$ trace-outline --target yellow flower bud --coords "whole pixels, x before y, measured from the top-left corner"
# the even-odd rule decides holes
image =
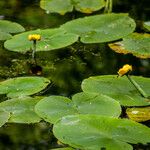
[[[132,71],[132,66],[127,64],[125,65],[120,69],[119,68],[118,75],[121,76],[122,76],[126,74],[130,71]]]
[[[31,41],[40,41],[41,39],[41,35],[37,34],[32,34],[28,36],[28,40]]]

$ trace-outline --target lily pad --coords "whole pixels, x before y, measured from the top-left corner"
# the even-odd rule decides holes
[[[28,36],[31,34],[40,34],[41,36],[41,40],[39,41],[37,41],[36,47],[36,51],[47,51],[56,49],[63,48],[72,44],[78,40],[78,35],[70,33],[65,33],[67,32],[61,29],[58,28],[54,29],[49,29],[39,30],[41,29],[26,32],[13,36],[12,39],[8,40],[4,43],[5,48],[9,50],[18,52],[22,53],[26,53],[26,52],[31,50],[33,46],[33,42],[28,40]]]
[[[53,13],[58,13],[62,15],[63,15],[67,12],[71,12],[73,10],[73,6],[71,2],[71,0],[41,0],[40,3],[40,7],[43,9],[48,11],[52,13],[55,12]]]
[[[27,95],[31,95],[36,93],[39,92],[45,88],[46,88],[46,87],[50,82],[49,80],[43,77],[18,77],[14,78],[11,78],[4,81],[0,82],[0,94],[7,94],[7,96],[12,98],[15,97],[22,97]]]
[[[137,122],[142,122],[150,120],[150,107],[136,107],[132,108],[127,108],[126,112],[128,116],[131,120],[133,120]]]
[[[104,76],[99,76],[91,77],[87,79],[83,80],[82,84],[82,88],[84,92],[96,93],[105,94],[111,97],[120,102],[121,105],[128,106],[143,106],[150,105],[150,100],[147,98],[143,98],[135,88],[129,81],[126,76],[117,78],[117,76],[113,75],[106,75]],[[140,86],[146,93],[149,97],[150,94],[150,90],[149,92],[150,86],[150,78],[148,78],[132,76],[132,77]]]
[[[41,98],[37,97],[39,98],[23,97],[25,98],[16,98],[8,100],[5,101],[0,103],[0,111],[4,111],[10,114],[9,122],[18,123],[36,123],[40,121],[41,119],[34,111],[34,107],[36,104]]]
[[[145,23],[144,21],[144,26],[149,32],[150,30],[150,21],[146,21]]]
[[[53,150],[75,150],[72,148],[68,147],[66,148],[62,148],[50,149]]]
[[[105,6],[105,1],[103,0],[72,0],[74,4],[76,10],[82,12],[82,13],[86,13],[89,14],[94,12],[95,11],[99,10]]]
[[[107,117],[96,115],[69,115],[71,116],[66,116],[61,119],[57,122],[54,125],[53,131],[56,138],[62,142],[76,148],[79,148],[89,150],[98,150],[102,149],[117,150],[133,150],[132,146],[127,143],[130,143],[135,144],[140,143],[145,144],[149,142],[150,142],[150,129],[147,127],[143,125],[133,121],[126,119],[122,119]]]
[[[116,43],[109,44],[109,47],[113,50],[118,53],[122,53],[125,54],[130,53],[137,57],[142,58],[150,58],[150,49],[149,51],[150,43],[150,34],[144,33],[146,34],[134,33],[130,35],[122,39],[124,40]]]
[[[81,42],[86,43],[99,43],[112,41],[117,40],[126,36],[134,31],[136,25],[135,24],[134,20],[130,18],[127,14],[117,14],[111,13],[113,14],[107,14],[91,16],[77,19],[68,22],[62,25],[61,28],[65,29],[67,32],[77,34],[81,37]]]
[[[45,120],[51,123],[54,123],[60,118],[67,115],[80,114],[97,114],[106,116],[117,117],[121,114],[121,108],[118,102],[111,98],[107,96],[103,95],[86,93],[79,93],[75,95],[74,95],[72,99],[72,100],[62,96],[51,96],[43,99],[39,102],[37,104],[35,107],[35,110],[38,115]]]
[[[0,20],[0,40],[6,40],[11,38],[12,37],[10,33],[17,33],[25,31],[24,26],[23,28],[20,24],[13,22],[5,20]]]
[[[0,110],[0,127],[3,126],[7,121],[8,123],[8,119],[10,118],[10,113],[5,111]]]

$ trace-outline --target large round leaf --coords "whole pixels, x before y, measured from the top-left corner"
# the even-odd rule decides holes
[[[18,77],[14,78],[8,79],[7,80],[0,82],[0,94],[7,94],[8,97],[21,97],[27,95],[31,95],[36,93],[40,91],[46,87],[50,82],[49,80],[43,77]]]
[[[62,142],[71,146],[78,148],[89,150],[98,150],[102,149],[115,150],[132,150],[132,146],[127,143],[129,143],[138,144],[136,143],[141,143],[145,144],[149,142],[150,142],[150,129],[147,127],[136,122],[125,119],[120,119],[101,116],[95,115],[72,115],[70,116],[66,116],[64,117],[56,123],[54,125],[53,131],[55,136]]]
[[[95,11],[99,10],[105,6],[105,1],[103,0],[72,0],[74,4],[76,10],[81,12],[89,14]]]
[[[79,93],[75,95],[74,95],[72,99],[72,100],[62,96],[52,96],[45,98],[38,103],[35,107],[35,110],[38,115],[45,120],[51,123],[54,123],[60,118],[67,115],[78,114],[95,114],[102,115],[106,116],[119,117],[119,116],[121,112],[121,108],[118,102],[111,98],[107,96],[103,95],[95,94],[83,93]]]
[[[73,10],[73,6],[71,2],[71,0],[41,0],[40,3],[40,7],[45,10],[52,12],[61,14],[62,15],[63,15],[67,12],[71,12]]]
[[[11,34],[8,33],[16,33],[25,31],[25,30],[20,24],[13,22],[5,20],[0,20],[0,40],[6,40],[11,38]]]
[[[4,44],[5,48],[12,51],[16,51],[19,52],[24,53],[32,49],[33,45],[33,42],[28,40],[28,35],[33,34],[40,34],[41,36],[41,41],[37,41],[36,48],[37,46],[36,51],[45,51],[57,49],[65,47],[72,44],[78,40],[78,36],[76,34],[68,33],[67,34],[64,30],[57,28],[59,29],[49,29],[39,30],[41,29],[26,32],[13,36],[13,38],[9,40],[7,40]]]
[[[0,110],[0,128],[2,126],[7,122],[10,117],[10,113],[5,111]]]
[[[70,33],[74,33],[79,35],[81,37],[81,41],[84,43],[95,43],[106,42],[116,40],[121,38],[133,32],[135,28],[135,24],[134,20],[130,18],[127,14],[105,14],[101,15],[98,15],[92,16],[76,19],[72,21],[68,22],[61,26],[64,29]]]
[[[130,53],[137,57],[142,58],[150,58],[150,48],[149,50],[150,44],[150,34],[146,34],[146,33],[144,34],[134,33],[130,35],[124,38],[123,37],[123,41],[110,44],[109,43],[110,48],[116,52],[120,53],[124,53],[125,54]]]
[[[36,104],[41,98],[37,97],[39,98],[23,97],[25,98],[16,98],[5,101],[0,103],[0,111],[4,111],[8,113],[10,113],[10,115],[9,122],[22,123],[35,123],[40,121],[42,119],[34,112],[34,108]]]
[[[105,94],[111,97],[120,102],[121,105],[128,106],[143,106],[150,105],[150,100],[142,97],[132,84],[129,81],[126,76],[117,78],[117,76],[113,75],[107,75],[103,76],[99,76],[91,77],[87,79],[83,80],[82,84],[82,88],[84,92],[98,93]],[[150,78],[148,78],[132,76],[132,77],[141,87],[147,94],[149,97],[150,93]]]

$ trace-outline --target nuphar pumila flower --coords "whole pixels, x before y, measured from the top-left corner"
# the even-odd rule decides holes
[[[122,76],[130,72],[131,70],[132,72],[132,66],[127,64],[125,65],[121,68],[119,69],[118,74],[120,76]]]
[[[32,34],[28,36],[28,40],[31,41],[40,41],[41,39],[41,35],[37,34]]]

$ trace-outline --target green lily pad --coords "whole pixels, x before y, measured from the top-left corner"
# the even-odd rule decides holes
[[[145,21],[143,26],[149,31],[150,31],[150,21],[146,21],[146,23]]]
[[[25,98],[16,98],[8,100],[5,101],[0,103],[0,111],[4,111],[8,113],[10,113],[10,115],[9,122],[18,123],[36,123],[40,121],[41,119],[34,111],[34,107],[36,104],[41,98],[37,97],[39,98],[23,97]]]
[[[66,148],[62,148],[50,149],[53,150],[75,150],[72,148],[68,147]]]
[[[33,46],[33,42],[28,40],[28,35],[35,34],[40,34],[41,36],[41,40],[39,41],[37,41],[36,47],[36,51],[47,51],[56,49],[63,48],[72,44],[78,40],[78,35],[70,33],[65,33],[67,32],[61,29],[57,28],[58,29],[49,29],[39,30],[41,29],[26,32],[13,36],[12,39],[8,40],[4,43],[5,48],[9,50],[18,52],[22,53],[26,53],[26,52],[31,50]]]
[[[135,24],[134,20],[130,18],[127,14],[105,14],[101,15],[98,15],[81,18],[70,21],[62,25],[61,28],[65,29],[67,32],[77,34],[81,37],[81,42],[86,43],[99,43],[112,41],[117,40],[126,36],[134,31],[136,25]]]
[[[84,92],[88,92],[95,93],[105,94],[111,97],[120,102],[121,105],[128,106],[143,106],[150,105],[150,100],[146,98],[143,98],[125,76],[117,78],[117,75],[106,75],[104,76],[99,76],[91,77],[87,79],[83,80],[82,84],[82,88]],[[132,77],[140,86],[146,93],[149,97],[150,94],[150,90],[149,92],[150,86],[150,78],[148,78],[132,76]]]
[[[60,141],[73,147],[78,148],[89,150],[98,150],[102,149],[117,150],[133,150],[132,146],[127,143],[130,143],[135,144],[140,143],[145,144],[149,142],[150,142],[150,129],[147,127],[143,125],[133,121],[126,119],[122,119],[107,117],[96,115],[72,115],[70,116],[66,116],[54,124],[53,132],[56,137]]]
[[[0,31],[0,40],[6,40],[11,38],[13,36],[11,34],[4,32]]]
[[[118,42],[110,44],[109,43],[110,48],[116,52],[125,54],[130,53],[137,57],[142,58],[150,58],[150,48],[149,50],[150,44],[150,34],[146,34],[146,33],[144,34],[134,33],[130,35],[124,38],[123,37],[123,41]]]
[[[12,98],[15,97],[22,97],[27,95],[31,95],[41,91],[42,90],[51,82],[49,80],[43,77],[17,77],[15,78],[7,79],[7,80],[0,82],[0,94],[7,94],[7,96]]]
[[[25,31],[25,30],[20,24],[13,22],[5,20],[0,20],[0,40],[6,40],[11,38],[12,37],[10,33],[17,33]]]
[[[7,121],[8,123],[8,119],[10,118],[10,113],[5,111],[0,110],[0,127],[2,127]]]
[[[73,6],[71,2],[71,0],[41,0],[40,2],[40,6],[41,8],[50,12],[58,13],[62,15],[63,15],[67,12],[71,12],[73,10]]]
[[[84,13],[90,14],[91,13],[95,11],[99,10],[105,6],[105,1],[103,0],[72,0],[74,4],[76,10],[81,12]]]
[[[95,94],[83,93],[79,93],[73,96],[72,100],[62,96],[51,96],[43,99],[39,102],[37,104],[35,107],[35,112],[42,118],[47,121],[51,123],[54,123],[60,118],[67,115],[80,114],[97,114],[107,116],[115,117],[119,117],[121,113],[121,108],[118,102],[111,98],[107,96],[103,95]]]

